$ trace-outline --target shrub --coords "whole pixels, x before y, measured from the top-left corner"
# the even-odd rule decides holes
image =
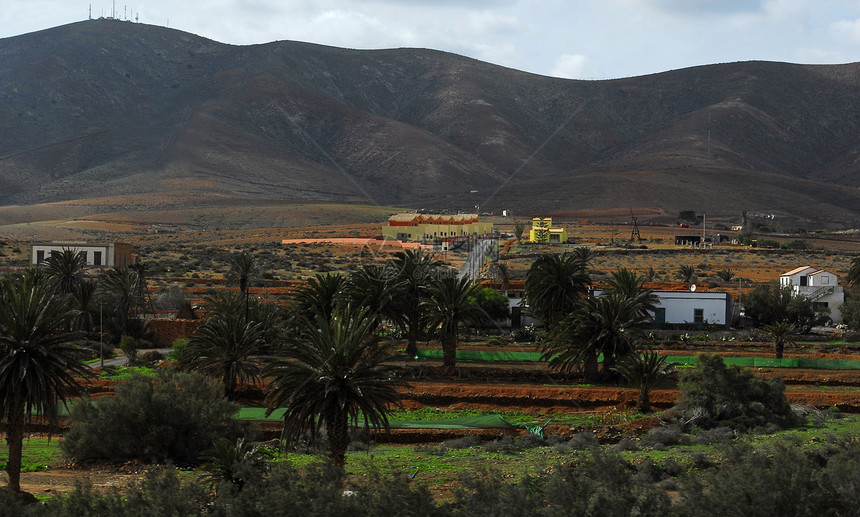
[[[648,446],[658,448],[661,446],[671,446],[686,443],[687,438],[679,427],[674,425],[652,428],[639,442],[644,446]]]
[[[155,350],[151,350],[144,353],[138,358],[137,362],[142,365],[146,365],[151,366],[160,361],[165,359],[164,355],[160,352]]]
[[[577,449],[581,449],[599,446],[599,442],[592,432],[585,431],[575,435],[568,441],[568,445],[572,448]]]
[[[618,455],[606,453],[596,447],[572,463],[559,466],[543,473],[527,476],[515,484],[505,479],[501,473],[493,471],[465,474],[461,481],[462,488],[455,491],[454,507],[460,510],[457,514],[480,516],[503,515],[618,515],[663,516],[671,514],[671,502],[665,491],[638,477],[630,464]]]
[[[172,346],[172,350],[169,355],[168,358],[173,361],[178,361],[181,356],[182,356],[182,352],[187,345],[189,340],[185,338],[178,338],[173,341]]]
[[[116,396],[99,400],[97,405],[87,401],[79,401],[71,407],[72,426],[61,446],[66,455],[80,459],[140,459],[150,461],[171,461],[181,464],[195,463],[202,451],[212,447],[214,440],[222,437],[233,441],[239,436],[238,427],[233,417],[240,407],[224,399],[222,386],[195,373],[183,374],[172,371],[162,371],[154,379],[136,374],[117,386]]]
[[[721,442],[729,442],[735,438],[735,431],[728,427],[717,427],[712,429],[706,430],[699,433],[692,437],[692,442],[699,445],[710,445]]]
[[[512,453],[517,451],[518,449],[513,439],[509,436],[504,436],[502,438],[488,442],[483,447],[486,452],[495,452]]]
[[[786,399],[782,379],[764,379],[757,377],[750,371],[736,366],[726,366],[719,355],[700,354],[697,359],[697,367],[682,374],[679,384],[680,398],[678,406],[685,419],[687,424],[707,429],[719,426],[726,426],[735,429],[747,429],[774,424],[783,427],[795,426],[798,422]]]

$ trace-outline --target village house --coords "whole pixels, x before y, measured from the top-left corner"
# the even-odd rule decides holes
[[[810,266],[802,266],[780,275],[780,286],[791,286],[796,295],[803,296],[812,301],[814,309],[829,309],[829,319],[834,323],[843,323],[840,307],[844,301],[844,294],[843,287],[838,285],[838,278],[835,274],[822,270],[818,270]]]
[[[532,221],[532,227],[529,234],[529,238],[530,242],[535,243],[562,244],[568,242],[568,237],[566,229],[562,227],[552,227],[552,217],[541,218],[536,216]]]
[[[53,253],[59,253],[67,249],[83,254],[86,260],[86,266],[91,268],[110,267],[124,267],[133,264],[131,244],[114,242],[106,243],[74,243],[52,242],[50,243],[35,243],[31,245],[30,265],[34,267],[42,264]]]

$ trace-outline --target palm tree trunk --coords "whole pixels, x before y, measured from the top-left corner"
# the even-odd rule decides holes
[[[783,358],[784,348],[784,344],[778,340],[777,340],[775,344],[775,355],[777,359],[781,359]]]
[[[410,324],[408,332],[408,340],[407,345],[406,352],[409,357],[416,357],[418,354],[417,344],[418,330],[417,325]]]
[[[585,354],[583,362],[583,371],[584,377],[587,382],[593,382],[599,379],[598,366],[598,355],[592,351]]]
[[[22,453],[24,426],[24,418],[23,409],[14,412],[14,419],[8,423],[6,437],[9,453],[6,469],[9,479],[8,488],[13,491],[20,492],[20,477],[22,461]]]
[[[443,366],[447,368],[452,368],[456,366],[457,333],[456,327],[452,330],[444,330],[441,339],[443,351]]]
[[[642,388],[640,391],[638,402],[638,408],[641,413],[651,413],[650,393],[648,389]]]
[[[345,453],[349,445],[348,428],[348,417],[346,411],[334,411],[326,420],[326,427],[330,457],[335,465],[342,469],[345,465]]]

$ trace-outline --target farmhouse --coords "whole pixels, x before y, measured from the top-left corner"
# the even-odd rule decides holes
[[[536,217],[532,221],[532,226],[529,237],[530,241],[534,243],[544,243],[559,244],[568,242],[568,236],[565,228],[553,227],[551,217],[544,218]]]
[[[729,293],[716,291],[664,290],[653,289],[652,293],[657,297],[656,311],[651,314],[655,326],[661,328],[667,326],[696,325],[713,325],[730,326],[733,312],[732,299]],[[600,296],[604,290],[594,290],[594,296]],[[644,287],[648,288],[647,282]]]
[[[454,242],[464,239],[470,236],[483,236],[492,234],[492,223],[478,221],[478,214],[460,214],[452,215],[432,214],[402,213],[391,216],[386,224],[382,225],[382,235],[384,239],[389,239],[412,242],[443,244]]]
[[[102,267],[124,267],[132,264],[131,244],[115,242],[107,243],[72,243],[52,242],[50,243],[35,243],[31,245],[31,251],[30,266],[37,266],[41,264],[53,253],[59,253],[67,249],[72,250],[85,256],[87,267],[95,268]]]
[[[810,266],[802,266],[780,275],[780,286],[791,286],[794,292],[811,300],[815,309],[829,309],[830,319],[835,323],[840,323],[844,320],[839,309],[844,301],[843,287],[838,285],[838,279],[835,274],[822,270],[818,270]]]

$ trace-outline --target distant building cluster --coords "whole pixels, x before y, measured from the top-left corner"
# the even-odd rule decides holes
[[[384,239],[392,239],[407,242],[414,242],[440,244],[455,242],[471,236],[483,236],[492,234],[492,223],[479,221],[478,214],[458,214],[454,215],[407,213],[392,215],[382,227],[382,235]]]

